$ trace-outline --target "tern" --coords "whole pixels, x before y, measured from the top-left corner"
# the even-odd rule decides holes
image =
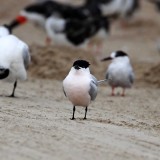
[[[116,52],[112,52],[110,56],[106,58],[102,59],[102,61],[112,60],[112,61],[107,70],[106,75],[106,79],[108,79],[108,82],[109,84],[112,88],[112,94],[110,95],[114,96],[114,89],[117,87],[121,87],[123,89],[122,96],[125,96],[125,89],[127,88],[131,88],[132,85],[134,81],[134,74],[133,69],[131,65],[130,60],[127,54],[128,53],[126,53],[122,51],[114,51]]]
[[[90,72],[89,67],[89,62],[84,60],[78,60],[74,62],[69,73],[63,82],[63,90],[65,95],[71,102],[73,106],[73,115],[71,119],[72,120],[76,119],[75,118],[74,113],[75,115],[76,106],[80,106],[85,107],[85,114],[84,119],[86,119],[87,112],[90,102],[96,99],[98,89],[97,86],[98,85],[97,80]]]

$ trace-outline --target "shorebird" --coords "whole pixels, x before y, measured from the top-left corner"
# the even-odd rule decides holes
[[[90,72],[89,67],[90,63],[84,60],[78,60],[74,62],[69,73],[63,82],[63,88],[65,96],[70,100],[73,106],[73,115],[71,119],[72,120],[76,119],[74,115],[75,113],[76,106],[80,106],[85,107],[85,114],[84,119],[86,119],[86,118],[88,107],[91,101],[95,100],[95,99],[97,95],[97,86],[98,84],[96,79]]]
[[[70,19],[64,20],[66,19],[51,17],[47,19],[46,24],[46,30],[48,34],[48,39],[50,39],[50,41],[53,41],[58,44],[62,45],[66,45],[74,47],[78,47],[85,46],[90,40],[92,38],[99,35],[99,37],[102,36],[101,38],[107,35],[108,33],[109,35],[109,28],[110,24],[107,18],[106,17],[102,17],[90,19],[82,21]],[[103,32],[103,36],[102,35]]]
[[[45,22],[48,17],[53,16],[66,19],[68,18],[75,19],[85,19],[86,17],[85,13],[81,11],[83,10],[82,9],[78,9],[78,7],[67,4],[65,4],[50,0],[46,0],[48,1],[43,1],[34,3],[27,6],[25,8],[20,11],[20,16],[22,16],[26,18],[26,19],[43,28],[45,28]]]
[[[3,26],[1,26],[0,29],[0,79],[3,80],[10,82],[14,82],[14,85],[12,93],[10,96],[10,97],[14,97],[15,95],[15,90],[17,85],[17,81],[20,80],[26,80],[27,76],[27,74],[26,69],[28,68],[30,61],[30,56],[29,49],[28,45],[15,36],[13,35],[9,35],[10,32],[7,27]],[[8,34],[8,35],[6,34],[7,32]]]
[[[102,59],[102,61],[112,60],[112,61],[107,70],[106,75],[106,79],[108,79],[108,82],[111,87],[112,87],[112,91],[111,95],[113,96],[115,95],[114,90],[117,87],[121,87],[123,90],[121,95],[124,96],[125,96],[125,89],[131,87],[134,81],[134,75],[133,70],[131,65],[130,60],[127,54],[128,53],[126,53],[122,51],[114,51],[116,52],[112,52],[110,56],[106,58]]]

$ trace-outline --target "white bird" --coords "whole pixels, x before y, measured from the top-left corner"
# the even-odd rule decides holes
[[[87,109],[91,101],[95,100],[97,93],[98,90],[97,85],[98,84],[96,79],[90,72],[89,67],[90,63],[84,60],[78,60],[74,62],[72,67],[69,73],[63,82],[63,86],[64,94],[66,95],[73,105],[73,115],[71,119],[72,120],[73,120],[75,119],[74,115],[75,111],[75,106],[80,106],[85,107],[85,115],[84,119],[86,119],[87,111]]]
[[[106,75],[106,79],[108,79],[108,82],[109,84],[112,88],[112,94],[110,95],[114,96],[114,89],[117,87],[121,87],[123,89],[122,96],[125,96],[125,89],[131,87],[134,81],[134,73],[131,65],[130,60],[128,56],[125,52],[121,51],[114,51],[116,52],[112,52],[110,56],[106,58],[102,59],[102,61],[111,60],[113,60],[112,61],[107,70]]]
[[[26,69],[27,69],[30,62],[30,56],[29,49],[28,45],[13,35],[5,35],[3,34],[7,32],[7,28],[6,28],[3,26],[1,26],[0,29],[0,34],[1,32],[0,39],[0,78],[1,80],[5,80],[9,82],[14,82],[14,86],[13,91],[11,95],[11,97],[14,97],[15,90],[17,85],[17,81],[20,80],[26,80],[27,76]],[[2,34],[3,36],[1,36]],[[9,31],[8,32],[9,34]]]

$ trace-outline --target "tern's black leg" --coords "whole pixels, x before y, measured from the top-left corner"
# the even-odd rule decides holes
[[[88,118],[86,118],[88,108],[86,105],[85,111],[85,115],[84,120]]]
[[[76,119],[75,118],[74,119],[75,109],[76,111],[75,106],[73,106],[73,115],[71,119],[72,120]]]
[[[10,96],[11,97],[15,97],[14,92],[15,94],[15,90],[17,86],[17,81],[15,81],[12,93]]]

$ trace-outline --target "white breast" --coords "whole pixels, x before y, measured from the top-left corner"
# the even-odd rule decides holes
[[[73,74],[73,76],[69,74],[65,79],[63,82],[64,89],[66,93],[67,96],[72,103],[73,105],[78,106],[82,106],[84,107],[88,106],[91,100],[91,98],[89,94],[90,84],[90,78],[87,76],[78,75],[74,76]]]

